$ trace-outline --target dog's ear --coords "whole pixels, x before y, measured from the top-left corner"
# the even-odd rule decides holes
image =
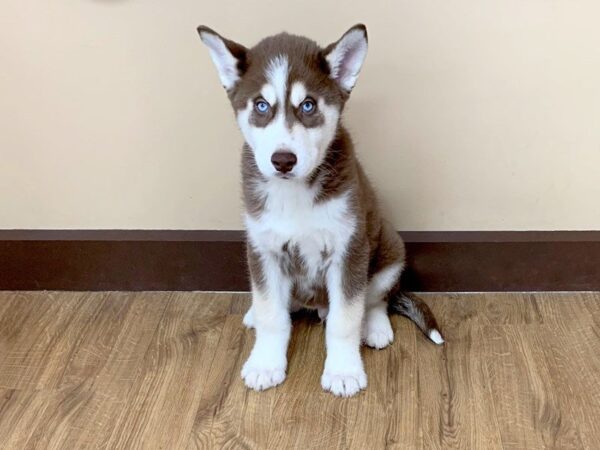
[[[208,47],[212,61],[216,67],[222,84],[225,89],[229,90],[233,88],[245,71],[247,66],[247,54],[248,50],[243,46],[237,43],[222,37],[215,31],[205,26],[199,26],[197,30],[203,43]]]
[[[357,24],[348,30],[338,41],[327,46],[323,51],[326,60],[330,71],[330,77],[334,79],[345,91],[349,93],[355,85],[359,73],[366,56],[368,47],[367,31],[365,25],[361,24]]]

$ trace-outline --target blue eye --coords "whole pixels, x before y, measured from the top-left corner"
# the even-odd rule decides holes
[[[259,100],[255,102],[255,110],[261,114],[265,114],[269,111],[270,107],[270,106],[266,101],[262,100]]]
[[[305,100],[301,105],[301,110],[306,114],[310,114],[314,111],[316,107],[315,103],[311,100]]]

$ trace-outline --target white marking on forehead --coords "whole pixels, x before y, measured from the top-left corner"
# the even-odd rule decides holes
[[[274,87],[270,84],[266,84],[262,87],[261,91],[261,95],[270,105],[274,105],[277,101],[277,95]]]
[[[295,82],[292,86],[291,90],[290,99],[292,104],[296,107],[298,107],[302,101],[306,98],[307,93],[304,84],[300,82]]]
[[[269,83],[275,90],[277,100],[283,104],[285,103],[285,97],[287,86],[287,81],[289,69],[287,56],[279,55],[270,61],[266,70],[266,77]]]

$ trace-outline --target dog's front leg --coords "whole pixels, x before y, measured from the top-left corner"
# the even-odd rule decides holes
[[[345,279],[343,267],[339,265],[331,265],[327,275],[327,286],[329,297],[329,309],[326,325],[326,339],[327,355],[323,374],[321,380],[322,387],[336,395],[346,397],[354,395],[367,386],[367,379],[360,353],[361,335],[361,330],[365,306],[365,292],[364,283]],[[349,287],[348,283],[356,283]]]
[[[289,311],[291,287],[291,280],[282,273],[280,268],[276,261],[267,256],[262,262],[261,278],[259,283],[252,272],[252,305],[251,310],[252,324],[256,332],[256,340],[252,351],[242,370],[241,374],[247,386],[256,390],[264,390],[282,383],[286,377],[287,357],[287,351],[291,330],[291,320]]]

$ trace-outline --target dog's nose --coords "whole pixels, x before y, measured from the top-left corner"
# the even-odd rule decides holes
[[[290,172],[294,166],[297,162],[297,158],[295,154],[291,152],[287,151],[278,151],[273,154],[271,158],[271,162],[278,172],[284,173]]]

